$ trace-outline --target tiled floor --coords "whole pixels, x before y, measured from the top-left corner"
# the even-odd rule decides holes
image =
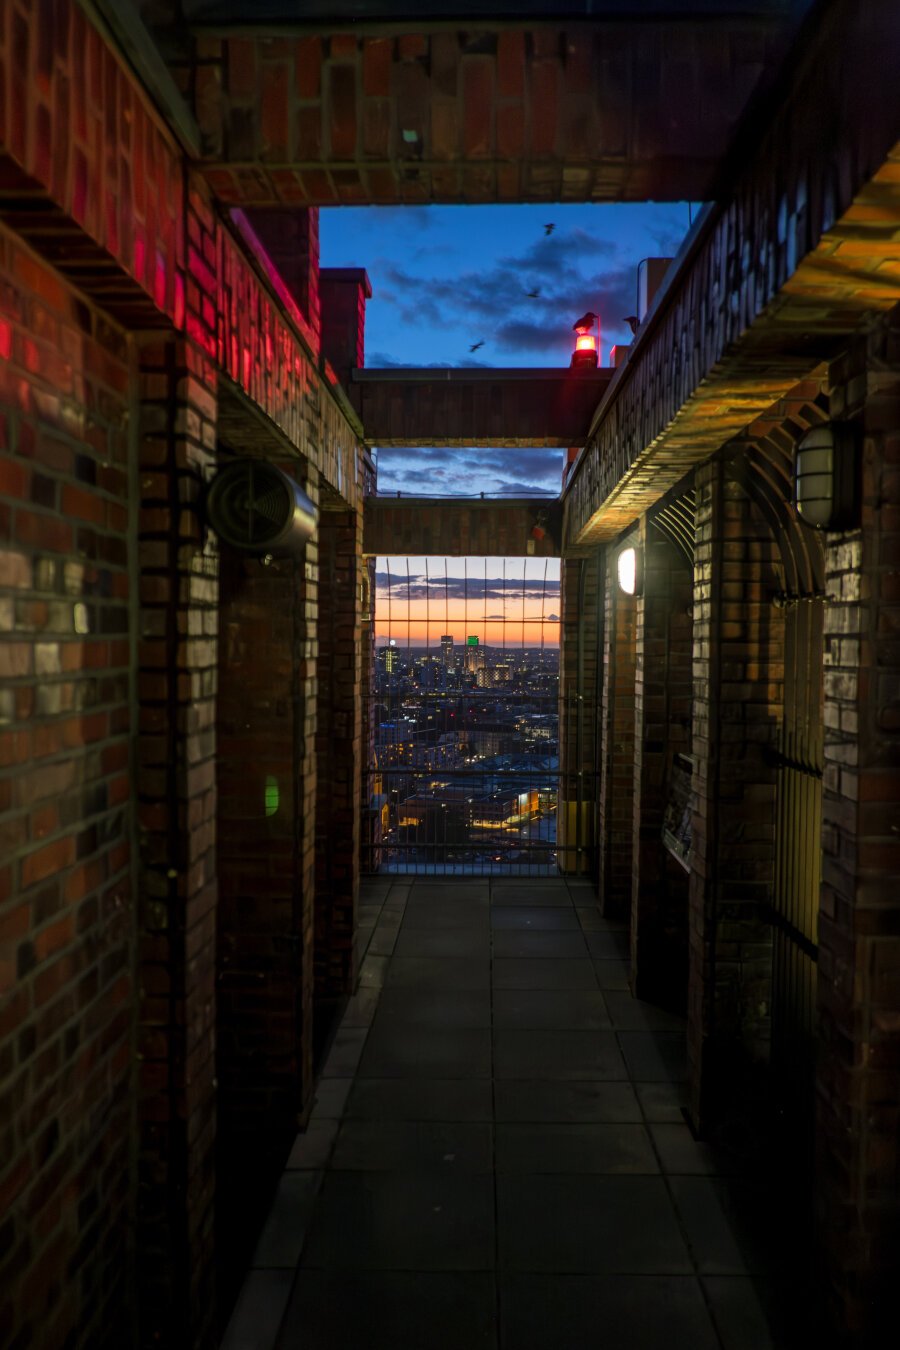
[[[309,1127],[296,1142],[221,1350],[562,1350],[590,1344],[613,1350],[770,1350],[775,1345],[759,1299],[770,1267],[743,1235],[719,1158],[693,1138],[682,1115],[685,1042],[678,1018],[633,999],[627,990],[626,933],[599,917],[589,886],[562,881],[378,880],[366,883],[361,910],[362,937],[368,944],[358,995],[351,1001],[327,1061]]]

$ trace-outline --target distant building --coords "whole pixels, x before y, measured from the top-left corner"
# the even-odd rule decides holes
[[[443,662],[446,667],[452,664],[454,645],[454,640],[452,635],[442,635],[441,640],[441,650]]]
[[[468,644],[466,648],[466,670],[471,673],[474,673],[485,668],[486,649],[478,645],[474,645]]]

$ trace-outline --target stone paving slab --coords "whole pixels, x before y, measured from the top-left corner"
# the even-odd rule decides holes
[[[693,1138],[683,1114],[686,1072],[683,1025],[675,1014],[631,998],[627,930],[602,918],[590,886],[558,879],[444,879],[369,883],[363,888],[368,946],[359,983],[328,1054],[307,1129],[299,1133],[221,1350],[565,1350],[585,1344],[623,1350],[773,1350],[765,1301],[755,1292],[764,1254],[729,1198],[721,1157]]]

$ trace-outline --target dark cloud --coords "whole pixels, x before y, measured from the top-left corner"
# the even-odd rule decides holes
[[[467,599],[473,603],[505,599],[520,603],[524,599],[558,598],[560,589],[558,578],[547,578],[546,583],[529,578],[525,579],[512,573],[505,578],[498,576],[486,577],[476,571],[469,577],[445,576],[437,572],[433,574],[411,573],[399,569],[395,571],[376,571],[376,593],[385,599],[389,596],[397,601],[430,599],[437,606],[446,598],[454,600]],[[513,619],[517,616],[500,614],[485,617]]]
[[[571,229],[538,241],[517,256],[506,257],[484,270],[423,278],[395,265],[387,264],[379,295],[394,307],[403,321],[416,328],[428,323],[467,331],[472,341],[484,339],[488,355],[492,349],[502,351],[527,350],[561,365],[571,350],[571,324],[588,307],[600,311],[602,328],[615,334],[627,332],[622,320],[635,309],[636,277],[634,265],[615,266],[616,246],[581,229]],[[611,260],[607,269],[597,267],[601,257]],[[540,290],[538,298],[529,298],[526,291]]]
[[[387,494],[398,491],[412,495],[474,495],[482,491],[491,494],[503,493],[508,495],[559,494],[564,451],[557,449],[527,448],[410,448],[390,447],[377,450],[379,492]]]

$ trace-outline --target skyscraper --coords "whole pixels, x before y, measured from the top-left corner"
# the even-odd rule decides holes
[[[454,642],[452,635],[442,635],[441,640],[441,650],[443,663],[445,667],[449,667],[452,663],[453,656]]]

